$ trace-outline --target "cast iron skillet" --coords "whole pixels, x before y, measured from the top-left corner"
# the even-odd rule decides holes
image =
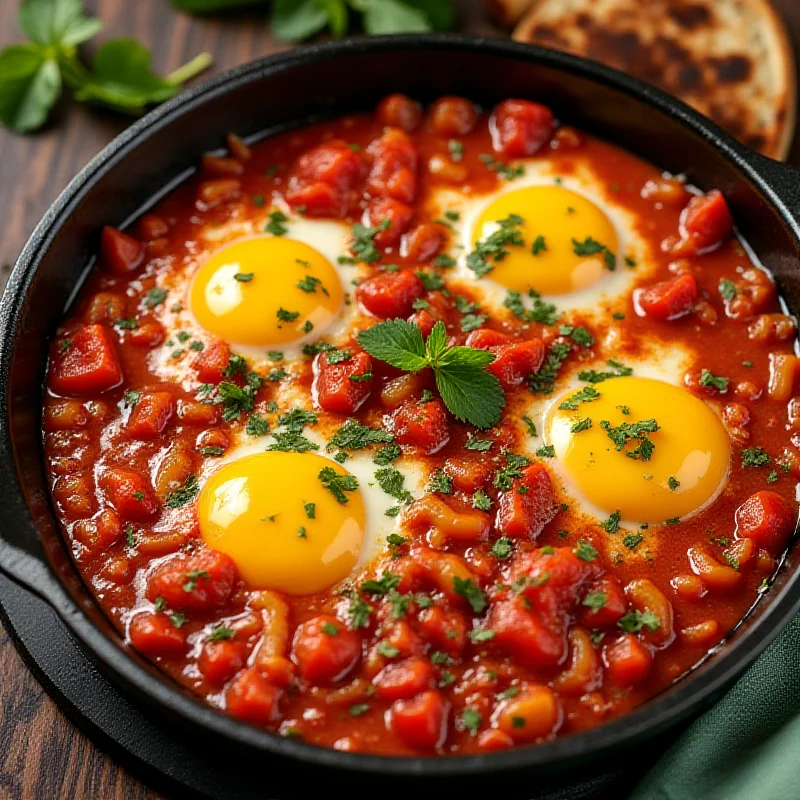
[[[238,68],[168,102],[125,131],[82,170],[47,213],[22,251],[0,305],[0,495],[4,503],[0,539],[0,571],[47,600],[78,640],[127,691],[191,735],[215,747],[226,746],[263,764],[271,757],[346,778],[392,776],[392,782],[425,777],[427,788],[444,779],[469,776],[471,782],[502,771],[504,777],[569,771],[660,734],[708,706],[753,661],[800,608],[800,571],[795,571],[796,554],[789,552],[772,589],[716,653],[681,681],[631,714],[596,729],[539,746],[488,755],[441,758],[393,758],[337,752],[273,736],[216,712],[165,677],[124,645],[85,587],[56,524],[44,477],[41,441],[42,388],[48,344],[97,247],[99,231],[104,224],[122,226],[189,171],[203,152],[217,148],[228,130],[251,136],[302,125],[310,120],[373,108],[378,98],[397,90],[424,101],[446,94],[464,95],[486,106],[510,97],[531,98],[551,106],[561,119],[615,143],[672,172],[685,173],[697,186],[723,190],[742,234],[765,265],[775,273],[789,309],[800,312],[800,173],[748,151],[685,105],[617,71],[558,52],[505,41],[446,35],[413,35],[352,40],[304,48]]]

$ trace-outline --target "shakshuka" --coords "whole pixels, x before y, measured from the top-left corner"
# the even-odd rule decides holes
[[[317,124],[249,144],[231,133],[223,150],[203,156],[195,175],[152,207],[125,231],[104,228],[95,265],[52,343],[43,420],[44,446],[54,505],[85,581],[131,647],[224,713],[273,732],[341,750],[403,755],[489,752],[539,742],[599,725],[637,706],[680,678],[728,634],[770,582],[795,528],[800,460],[800,402],[794,320],[782,311],[773,278],[738,237],[725,199],[555,120],[543,104],[513,98],[485,111],[462,97],[443,97],[427,108],[402,95],[389,95],[370,113]]]

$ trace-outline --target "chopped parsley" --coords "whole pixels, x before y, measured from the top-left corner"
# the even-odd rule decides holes
[[[355,491],[358,487],[358,481],[353,475],[341,475],[335,471],[332,467],[324,467],[317,476],[324,487],[328,489],[333,494],[335,499],[341,504],[346,504],[349,500],[345,493]]]
[[[306,293],[316,293],[318,288],[319,288],[324,295],[329,295],[329,292],[322,286],[322,282],[319,278],[309,275],[305,275],[296,285],[298,289]]]
[[[585,403],[592,402],[598,399],[601,395],[599,391],[589,385],[580,390],[564,401],[559,405],[559,409],[564,410],[577,410],[581,403]]]
[[[730,302],[735,298],[738,292],[735,284],[730,279],[721,279],[719,282],[718,289],[720,294],[725,301]]]
[[[572,241],[574,254],[580,256],[589,256],[598,254],[602,255],[606,268],[610,271],[616,270],[616,256],[607,246],[598,242],[591,237],[587,237],[582,243],[573,238]]]
[[[523,467],[528,466],[531,462],[528,457],[505,451],[504,454],[507,463],[505,468],[498,470],[494,475],[493,483],[494,487],[502,491],[506,491],[510,489],[513,483],[514,479],[521,477]]]
[[[656,446],[650,440],[648,435],[660,429],[655,419],[650,419],[633,423],[624,422],[617,426],[613,426],[606,420],[601,421],[600,424],[614,444],[617,451],[622,451],[628,442],[634,440],[640,443],[632,450],[626,451],[625,455],[635,460],[649,461]]]
[[[405,477],[400,471],[393,467],[388,466],[377,470],[375,473],[375,477],[378,484],[383,491],[390,496],[395,498],[405,504],[409,503],[414,499],[409,491],[404,488]]]
[[[526,426],[529,434],[532,437],[537,437],[538,435],[535,423],[527,414],[522,415],[522,419]]]
[[[518,177],[524,176],[524,168],[520,165],[511,166],[497,160],[492,156],[488,154],[480,154],[479,159],[490,170],[496,173],[507,180],[511,181]]]
[[[754,468],[766,466],[770,463],[770,457],[762,447],[752,447],[742,450],[742,466],[747,467]]]
[[[472,504],[474,508],[484,511],[488,511],[491,507],[492,502],[488,495],[483,490],[479,489],[474,492],[472,499]]]
[[[167,297],[167,291],[160,287],[153,287],[148,292],[145,299],[144,304],[147,308],[153,308],[163,304]]]
[[[632,533],[630,534],[626,534],[623,539],[623,545],[628,548],[634,550],[645,538],[639,533]]]
[[[339,628],[334,624],[327,621],[323,623],[321,629],[324,634],[330,637],[336,637],[339,633]]]
[[[467,267],[474,272],[477,277],[483,277],[494,269],[494,263],[503,259],[509,253],[507,246],[523,246],[524,242],[519,228],[524,222],[520,215],[512,214],[506,218],[498,221],[498,229],[488,236],[476,243],[475,248],[467,257],[466,262]]]
[[[559,329],[559,334],[563,336],[569,336],[577,344],[584,347],[590,347],[595,343],[595,339],[589,331],[583,326],[576,327],[569,325],[561,325]]]
[[[450,139],[448,142],[448,148],[451,161],[455,162],[459,162],[463,159],[464,147],[463,143],[455,139]]]
[[[610,358],[606,363],[612,367],[613,371],[584,370],[578,373],[578,379],[582,381],[594,384],[599,383],[611,378],[628,376],[633,373],[633,369]]]
[[[416,274],[421,280],[426,291],[435,291],[445,288],[445,281],[440,274],[433,272],[426,272],[421,270],[416,272]]]
[[[582,605],[592,609],[600,609],[606,606],[607,600],[606,594],[601,591],[597,591],[593,592],[590,592],[583,598]]]
[[[374,238],[379,232],[387,230],[391,224],[389,219],[384,219],[377,226],[367,227],[360,223],[354,223],[352,230],[353,238],[349,246],[353,258],[339,257],[339,263],[356,263],[360,261],[371,264],[380,260],[381,254],[374,242]]]
[[[668,485],[671,491],[675,491],[680,485],[680,482],[673,476],[668,477]]]
[[[389,572],[384,572],[379,580],[369,580],[362,582],[360,589],[364,592],[383,596],[388,595],[391,591],[397,587],[401,579],[399,575]]]
[[[471,607],[475,614],[480,614],[487,608],[487,600],[484,592],[470,579],[462,579],[454,575],[453,582],[453,586],[456,593],[465,598]]]
[[[546,395],[552,393],[561,366],[572,350],[568,344],[556,343],[549,348],[543,364],[538,373],[531,375],[528,379],[528,384],[532,392]]]
[[[267,435],[270,430],[270,424],[260,415],[254,412],[248,419],[245,429],[246,434],[254,437]]]
[[[334,433],[327,446],[328,451],[336,450],[357,451],[376,444],[389,444],[394,442],[394,436],[387,431],[371,428],[353,419],[349,419]]]
[[[239,272],[234,274],[234,279],[239,282],[246,283],[251,282],[254,276],[254,272],[244,273]]]
[[[437,468],[429,475],[428,489],[430,492],[444,494],[452,494],[453,488],[453,479],[441,469]]]
[[[165,505],[170,508],[177,508],[186,505],[195,500],[199,492],[200,487],[197,478],[194,474],[189,474],[181,488],[170,493],[165,500]]]
[[[579,539],[575,548],[575,553],[581,560],[589,562],[594,561],[598,555],[598,551],[588,542],[582,539]]]
[[[616,533],[619,529],[619,525],[621,518],[621,510],[616,510],[608,519],[600,523],[600,526],[608,533]]]
[[[702,369],[699,382],[700,386],[714,388],[723,394],[727,393],[730,378],[725,377],[716,376],[707,369]]]
[[[574,422],[570,428],[570,433],[575,433],[583,431],[588,430],[592,427],[592,420],[589,418],[584,418]]]
[[[482,719],[482,715],[475,708],[467,707],[462,712],[460,718],[460,726],[474,737],[479,730]]]
[[[288,230],[284,223],[288,222],[289,220],[288,216],[278,209],[269,213],[269,220],[265,227],[265,231],[275,236],[282,236],[286,234]]]
[[[532,255],[536,256],[540,253],[548,250],[545,239],[542,235],[538,235],[534,240],[532,244],[531,251]]]
[[[296,320],[299,316],[299,311],[289,311],[283,308],[284,307],[280,307],[276,313],[277,319],[281,322],[290,322]]]
[[[374,456],[373,461],[377,466],[386,466],[402,455],[402,450],[397,444],[390,444],[379,449]]]
[[[649,611],[640,612],[639,610],[631,609],[617,621],[617,625],[626,633],[639,633],[644,629],[653,632],[660,628],[660,622],[657,616],[653,613]]]
[[[508,537],[503,537],[496,539],[490,550],[491,555],[499,559],[505,559],[509,557],[513,550],[513,541]]]

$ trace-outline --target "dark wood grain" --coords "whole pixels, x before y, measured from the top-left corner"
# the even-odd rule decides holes
[[[120,768],[67,721],[24,666],[7,633],[0,628],[0,800],[152,800],[158,796]],[[130,122],[124,118],[63,99],[45,130],[25,138],[0,130],[0,287],[22,246],[39,219],[76,172]],[[105,22],[105,28],[99,39],[134,35],[154,51],[154,68],[165,74],[204,50],[213,53],[215,60],[213,73],[286,48],[269,36],[262,14],[251,12],[218,18],[194,19],[173,11],[167,0],[87,0],[86,6]],[[488,35],[503,35],[483,15],[480,0],[457,0],[459,30]],[[0,0],[0,48],[18,40],[15,0]],[[787,20],[796,49],[800,49],[800,4],[797,0],[776,0],[775,4]],[[800,165],[800,136],[796,137],[790,160]]]

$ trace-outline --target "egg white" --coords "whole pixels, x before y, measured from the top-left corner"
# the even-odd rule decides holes
[[[561,375],[554,393],[547,396],[537,396],[515,415],[523,453],[532,458],[536,458],[536,452],[541,446],[549,444],[545,422],[551,408],[562,401],[565,394],[592,385],[579,380],[577,376],[581,370],[613,371],[606,362],[608,357],[634,369],[632,376],[657,380],[677,386],[683,386],[683,376],[692,363],[692,353],[676,343],[669,346],[650,344],[646,358],[621,353],[609,355],[605,358],[581,362],[573,367],[572,371]],[[573,501],[571,508],[595,520],[606,520],[610,514],[592,503],[582,494],[563,465],[555,457],[544,459],[555,479],[559,490]],[[526,414],[535,425],[537,436],[532,437],[527,425],[522,419],[522,414]],[[639,529],[639,523],[622,521],[619,527],[631,530]],[[596,385],[601,391],[602,383]]]
[[[459,219],[450,223],[454,233],[453,257],[457,263],[447,274],[448,281],[457,281],[481,295],[483,308],[502,318],[508,317],[511,313],[502,306],[509,289],[493,280],[491,273],[479,279],[466,265],[466,258],[473,248],[472,231],[482,211],[504,193],[532,186],[551,186],[556,182],[563,188],[582,195],[605,213],[615,230],[618,242],[616,270],[605,273],[603,280],[589,287],[566,294],[542,295],[543,300],[556,306],[559,311],[576,311],[590,317],[602,317],[626,305],[626,297],[636,280],[653,272],[655,268],[650,245],[637,231],[635,215],[614,201],[613,194],[602,184],[589,165],[581,165],[573,174],[560,176],[552,164],[541,160],[522,160],[514,163],[524,167],[524,175],[505,182],[491,194],[477,194],[451,189],[436,190],[432,194],[431,203],[435,213],[440,217],[447,211],[458,211]],[[625,257],[635,260],[635,269],[626,265]]]
[[[354,570],[360,570],[387,548],[386,538],[396,530],[398,516],[387,516],[385,511],[399,505],[400,501],[384,492],[378,484],[374,474],[380,467],[373,462],[373,453],[369,449],[352,453],[342,466],[357,479],[359,491],[363,500],[365,513],[365,531],[358,562]],[[255,438],[244,436],[219,459],[209,460],[204,463],[201,475],[203,482],[212,474],[224,465],[244,457],[264,452],[275,440],[273,435]],[[403,488],[407,490],[416,498],[421,496],[425,483],[425,477],[417,464],[400,457],[391,463],[392,467],[402,473],[405,479]],[[305,437],[320,447],[314,454],[328,458],[334,463],[333,454],[326,451],[327,440],[311,425],[302,431]],[[314,489],[316,493],[328,491],[320,485]]]

